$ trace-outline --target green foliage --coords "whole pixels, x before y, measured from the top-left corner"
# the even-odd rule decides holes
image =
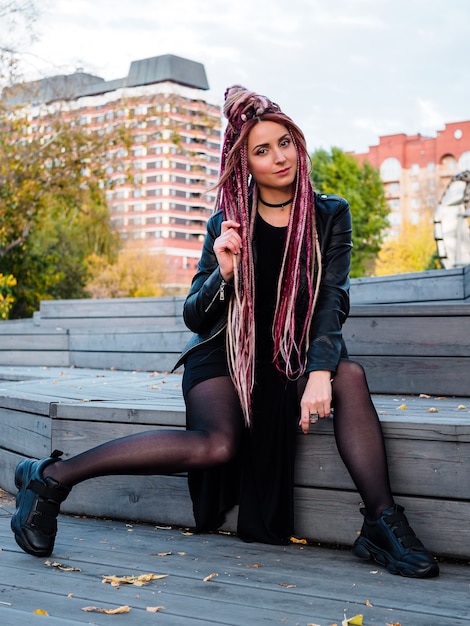
[[[98,134],[80,125],[72,113],[56,112],[41,120],[43,125],[41,132],[33,133],[28,119],[20,112],[4,109],[0,113],[0,271],[6,274],[13,274],[18,283],[15,293],[15,303],[11,313],[12,317],[24,317],[36,310],[41,299],[83,297],[87,276],[86,258],[91,254],[116,255],[117,239],[112,230],[105,196],[106,188],[111,184],[105,170],[116,162],[117,147],[127,142],[126,133],[119,127],[113,128],[106,134]]]
[[[315,188],[319,193],[336,194],[346,198],[350,204],[353,221],[353,246],[351,266],[351,276],[356,277],[364,275],[368,266],[378,253],[382,243],[384,230],[388,225],[387,218],[389,211],[385,198],[383,187],[378,170],[374,168],[367,162],[360,166],[355,158],[335,146],[330,153],[324,150],[316,150],[312,156],[312,178]]]

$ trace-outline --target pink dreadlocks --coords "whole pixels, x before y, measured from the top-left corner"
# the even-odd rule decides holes
[[[310,175],[311,163],[302,131],[278,106],[266,97],[236,85],[226,89],[224,114],[228,121],[223,142],[216,208],[222,209],[225,220],[236,220],[240,225],[239,234],[242,241],[242,258],[234,273],[234,297],[229,304],[227,335],[228,364],[231,376],[238,393],[247,424],[251,423],[251,393],[254,385],[255,347],[254,329],[255,277],[252,243],[257,203],[257,188],[248,171],[247,140],[251,129],[260,121],[272,121],[284,125],[288,130],[296,147],[298,164],[293,203],[289,221],[282,265],[278,281],[276,306],[272,331],[274,342],[274,362],[278,370],[293,381],[304,373],[311,322],[320,280],[321,262],[315,224],[314,198]],[[307,286],[307,309],[296,316],[296,306],[302,276]],[[253,192],[252,204],[248,199]]]

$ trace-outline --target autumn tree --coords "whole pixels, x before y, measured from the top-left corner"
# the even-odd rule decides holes
[[[30,315],[38,306],[40,299],[84,297],[84,286],[88,279],[85,259],[92,254],[111,256],[117,252],[118,238],[112,231],[109,212],[106,202],[106,189],[113,183],[106,174],[107,167],[116,167],[118,147],[126,144],[126,130],[119,127],[110,128],[109,132],[101,135],[81,125],[72,113],[58,109],[41,118],[41,132],[34,131],[25,109],[8,108],[4,102],[0,113],[0,272],[6,275],[12,274],[17,280],[15,295],[16,301],[12,311],[14,318]],[[123,167],[121,159],[118,166]]]
[[[349,201],[351,209],[353,222],[353,245],[351,267],[351,276],[356,277],[364,275],[367,268],[379,252],[388,222],[387,217],[389,212],[379,171],[368,163],[360,165],[355,158],[335,146],[330,152],[321,149],[314,152],[312,156],[312,179],[316,190],[321,193],[336,194],[344,197]]]
[[[165,258],[162,253],[154,254],[134,241],[128,243],[120,252],[115,261],[111,263],[101,257],[95,255],[90,257],[88,261],[91,278],[86,286],[86,290],[91,297],[98,298],[133,297],[151,297],[162,296],[166,294],[164,283],[167,273]]]
[[[386,240],[379,253],[375,265],[374,274],[380,276],[400,273],[417,272],[437,268],[436,247],[433,231],[433,223],[431,219],[422,218],[416,225],[408,221],[403,223],[398,236]]]

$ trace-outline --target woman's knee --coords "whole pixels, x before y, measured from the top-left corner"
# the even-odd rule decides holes
[[[232,460],[236,455],[238,447],[238,441],[234,438],[218,434],[210,436],[207,445],[207,455],[208,465],[217,465],[226,463]]]
[[[342,359],[339,363],[334,379],[334,382],[342,384],[353,385],[358,387],[365,386],[367,387],[367,382],[365,372],[363,366],[358,362],[348,359]]]

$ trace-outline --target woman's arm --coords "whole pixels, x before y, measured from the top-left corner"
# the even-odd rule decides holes
[[[307,356],[307,383],[302,396],[300,405],[301,413],[299,423],[304,433],[309,432],[310,422],[330,416],[332,395],[332,375],[336,369],[344,347],[342,336],[342,326],[349,312],[349,281],[350,259],[352,244],[352,226],[349,205],[346,200],[335,196],[322,197],[317,206],[317,225],[321,241],[323,270],[317,306],[314,311],[311,332],[311,340]],[[312,414],[317,416],[311,420]]]
[[[197,333],[207,332],[221,316],[226,315],[227,305],[233,289],[231,282],[233,275],[233,257],[240,253],[240,238],[237,232],[238,223],[223,221],[221,212],[217,212],[208,220],[207,231],[197,272],[193,279],[189,293],[184,304],[183,313],[184,320],[189,329]]]

